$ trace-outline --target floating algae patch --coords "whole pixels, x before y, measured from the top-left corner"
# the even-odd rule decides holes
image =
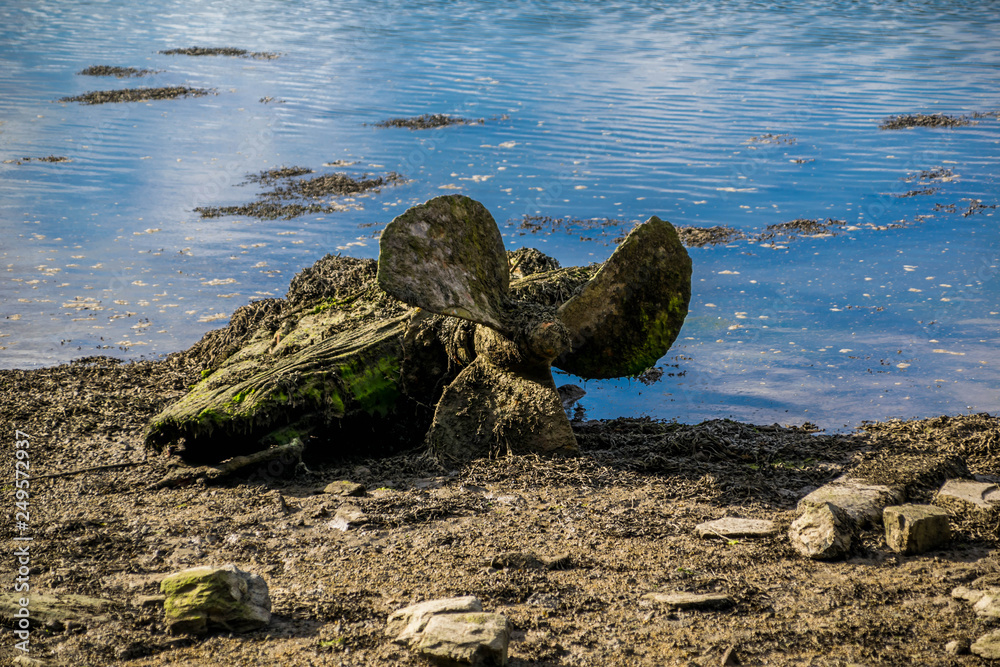
[[[768,133],[752,137],[744,143],[749,144],[764,144],[787,145],[791,145],[797,143],[797,139],[787,134],[777,134]]]
[[[240,185],[252,183],[268,185],[283,179],[292,178],[316,172],[315,170],[307,167],[282,167],[263,171],[256,174],[247,175],[245,182]]]
[[[615,243],[620,243],[624,238],[623,232],[639,222],[613,218],[595,218],[587,219],[571,217],[557,217],[534,215],[524,215],[520,221],[508,221],[507,227],[513,226],[522,235],[531,234],[574,233],[587,232],[586,236],[581,236],[581,240],[588,241],[593,240],[592,235],[605,237],[612,236]],[[696,227],[692,226],[676,226],[675,229],[684,245],[690,247],[700,247],[723,244],[748,237],[745,233],[729,226]]]
[[[935,194],[940,191],[940,188],[932,187],[927,188],[921,188],[908,191],[904,193],[891,195],[897,198],[908,198],[916,196],[922,196]]]
[[[110,103],[139,102],[141,101],[173,99],[183,97],[198,97],[215,94],[213,90],[180,86],[170,86],[155,88],[132,88],[126,89],[88,92],[81,95],[61,98],[57,101],[64,102],[78,102],[91,105]]]
[[[485,119],[468,119],[457,116],[453,116],[446,114],[424,114],[419,116],[388,119],[374,123],[375,127],[387,128],[392,127],[407,128],[413,130],[430,129],[454,125],[477,125],[485,123]]]
[[[757,236],[755,240],[768,240],[777,236],[813,235],[818,234],[833,234],[832,228],[845,227],[847,221],[830,218],[824,221],[812,219],[798,219],[788,222],[769,225],[765,228],[765,232]]]
[[[65,156],[59,156],[52,155],[44,157],[25,157],[14,160],[4,160],[4,164],[15,164],[19,165],[31,162],[58,163],[62,163],[71,162],[72,160]]]
[[[160,72],[163,70],[158,70],[130,67],[99,65],[94,65],[86,68],[77,73],[78,75],[89,76],[113,76],[120,79],[123,78],[142,77]]]
[[[928,170],[923,170],[909,174],[900,179],[907,183],[915,181],[928,182],[951,182],[960,179],[950,168],[942,167],[936,167]]]
[[[318,176],[310,179],[289,180],[286,185],[272,191],[269,196],[281,198],[291,198],[298,197],[315,199],[330,196],[343,196],[357,194],[377,189],[385,185],[396,184],[406,180],[403,176],[395,172],[390,172],[386,176],[370,177],[366,174],[362,174],[359,178],[354,178],[342,172]]]
[[[229,216],[243,216],[266,220],[285,219],[292,219],[307,214],[322,214],[345,210],[343,206],[313,204],[309,205],[295,204],[282,204],[271,201],[258,201],[247,204],[217,207],[198,207],[193,210],[200,213],[202,218],[211,218]]]
[[[158,51],[160,54],[169,55],[204,56],[227,56],[258,59],[265,59],[269,60],[278,58],[282,54],[270,52],[252,52],[244,49],[229,47],[185,47]]]
[[[879,129],[886,130],[906,129],[918,127],[930,127],[935,128],[968,126],[976,123],[969,117],[963,116],[959,117],[942,114],[922,114],[918,113],[887,117],[879,124]]]
[[[371,176],[365,173],[356,178],[342,172],[322,175],[307,179],[296,178],[307,174],[315,173],[313,169],[302,167],[283,167],[250,175],[243,184],[254,183],[274,186],[271,190],[261,193],[257,200],[246,204],[215,207],[198,207],[194,209],[204,218],[210,218],[237,215],[269,220],[278,219],[291,219],[305,214],[328,213],[345,210],[350,207],[344,204],[328,201],[327,198],[350,196],[378,190],[385,185],[395,185],[406,180],[403,176],[395,172],[390,172],[384,176]]]
[[[683,244],[689,247],[701,247],[724,244],[741,239],[746,238],[746,234],[734,228],[725,226],[700,227],[686,226],[680,226],[675,228]]]

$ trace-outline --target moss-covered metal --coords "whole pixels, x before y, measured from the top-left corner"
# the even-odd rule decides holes
[[[147,427],[147,443],[158,447],[177,442],[188,459],[218,460],[297,438],[330,455],[374,454],[427,441],[441,458],[460,459],[505,452],[572,453],[577,447],[549,370],[552,363],[584,377],[610,377],[635,374],[654,364],[669,348],[683,323],[690,296],[690,261],[671,225],[654,217],[636,229],[603,266],[556,268],[558,263],[533,251],[507,255],[494,220],[482,205],[464,196],[438,197],[397,217],[383,233],[381,262],[328,256],[294,277],[285,299],[271,299],[236,310],[227,329],[211,332],[188,352],[207,370],[188,394],[156,416]],[[521,277],[510,282],[510,260]]]
[[[635,375],[652,366],[666,353],[676,338],[686,317],[690,299],[692,263],[672,224],[654,216],[630,233],[581,292],[561,306],[558,317],[572,330],[574,338],[572,349],[559,357],[553,365],[579,376],[596,379]]]

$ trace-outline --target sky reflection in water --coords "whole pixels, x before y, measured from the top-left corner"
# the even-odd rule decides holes
[[[533,244],[568,265],[603,260],[630,225],[655,214],[680,225],[728,225],[752,234],[795,218],[844,220],[836,235],[690,249],[696,267],[691,312],[679,341],[660,364],[667,375],[653,386],[625,380],[585,383],[589,417],[645,414],[688,421],[719,417],[843,428],[864,420],[1000,409],[997,340],[1000,309],[995,209],[970,209],[970,204],[996,205],[999,126],[994,116],[962,128],[880,131],[877,124],[887,115],[916,112],[961,115],[1000,110],[995,2],[799,3],[791,10],[726,3],[548,2],[245,2],[171,2],[151,4],[63,1],[0,7],[0,256],[5,278],[1,284],[0,367],[31,367],[99,353],[132,359],[185,348],[250,299],[282,295],[294,273],[329,251],[375,258],[375,232],[407,206],[456,191],[481,200],[493,213],[513,248]],[[273,222],[238,217],[201,220],[193,208],[245,203],[259,191],[245,176],[285,164],[352,174],[401,172],[410,182],[343,202],[357,210]],[[170,84],[214,89],[209,97],[91,106],[54,101],[93,90]],[[487,120],[484,124],[416,132],[372,127],[380,119],[443,112]],[[622,221],[615,227],[583,225],[533,235],[517,228],[524,214]],[[281,52],[276,60],[161,55],[158,50],[199,45]],[[99,63],[162,70],[153,76],[120,80],[75,74]],[[64,163],[15,162],[51,154],[71,159]],[[950,169],[951,178],[920,179],[920,171]]]

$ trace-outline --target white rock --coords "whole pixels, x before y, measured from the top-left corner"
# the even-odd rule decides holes
[[[985,659],[994,660],[1000,659],[1000,629],[991,632],[979,638],[976,642],[971,645],[970,650],[972,654],[979,656]]]
[[[344,532],[360,526],[368,522],[368,516],[361,510],[355,506],[345,505],[338,509],[333,519],[327,523],[328,527]]]
[[[835,559],[847,557],[852,550],[855,532],[854,525],[847,513],[833,503],[824,503],[820,505],[806,505],[800,517],[792,523],[789,532],[789,538],[792,545],[800,554],[813,559]]]
[[[951,535],[948,512],[943,509],[929,505],[906,504],[886,507],[883,514],[886,542],[893,551],[907,555],[923,553],[948,543]]]
[[[978,617],[990,620],[1000,620],[1000,586],[988,579],[978,579],[969,586],[959,586],[954,589],[951,594],[953,598],[964,600],[972,604],[972,608]]]
[[[800,500],[797,507],[801,511],[808,506],[819,506],[825,503],[829,503],[843,510],[857,527],[871,526],[882,526],[883,509],[887,506],[899,504],[904,499],[901,491],[888,486],[866,484],[844,476],[815,490]]]
[[[945,651],[952,655],[963,655],[969,653],[969,642],[966,640],[951,640],[945,646]]]
[[[479,667],[506,665],[512,627],[508,619],[502,615],[493,613],[436,614],[430,618],[415,647],[420,654],[434,661],[448,665],[461,664]]]
[[[947,501],[951,500],[969,504],[980,509],[988,510],[1000,508],[1000,488],[997,484],[960,479],[949,479],[940,488],[937,495],[937,499]]]
[[[733,538],[756,537],[767,537],[777,533],[777,528],[773,521],[767,520],[749,519],[729,517],[719,519],[698,524],[695,529],[697,535],[702,538],[711,537]]]
[[[387,634],[394,637],[394,641],[401,644],[412,644],[424,630],[428,622],[434,615],[473,612],[483,612],[481,603],[476,597],[470,596],[433,600],[415,604],[399,610],[390,615],[387,621]]]

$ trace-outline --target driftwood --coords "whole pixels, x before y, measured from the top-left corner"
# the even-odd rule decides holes
[[[207,483],[213,482],[247,470],[250,466],[262,466],[265,474],[270,474],[269,469],[265,464],[278,461],[282,472],[293,463],[301,462],[304,446],[301,440],[297,438],[284,445],[256,452],[246,456],[238,456],[214,466],[183,466],[173,471],[158,482],[150,486],[148,490],[153,490],[190,484],[202,479]]]

